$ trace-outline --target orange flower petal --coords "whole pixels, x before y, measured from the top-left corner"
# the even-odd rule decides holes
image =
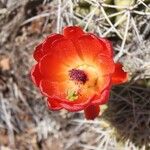
[[[87,104],[89,104],[91,100],[92,102],[92,100],[94,96],[95,95],[91,96],[91,95],[87,98],[86,96],[86,99],[82,99],[83,97],[80,99],[78,99],[74,101],[70,101],[66,99],[67,95],[67,89],[69,89],[70,88],[68,84],[68,82],[53,82],[46,80],[41,80],[40,85],[40,89],[43,95],[47,96],[48,98],[49,96],[49,99],[57,101],[61,106],[67,110],[72,111],[77,111],[85,109],[83,108],[89,105]],[[51,102],[50,100],[49,102]]]
[[[77,61],[77,62],[81,60],[80,59],[78,55],[78,53],[72,41],[67,39],[62,39],[64,40],[55,41],[52,45],[53,52],[52,55],[53,53],[52,57],[54,57],[58,60],[61,59],[62,63],[66,64],[67,65],[71,64],[72,62]]]
[[[65,109],[72,112],[77,111],[81,111],[82,110],[89,105],[89,104],[92,99],[90,98],[85,102],[84,103],[82,102],[78,103],[69,101],[67,99],[59,98],[55,96],[53,97],[49,97],[49,99],[57,101],[57,104],[58,102],[60,106]],[[49,102],[51,102],[50,100]]]
[[[35,48],[33,55],[34,59],[38,62],[43,56],[42,47],[42,43],[37,46]]]
[[[39,86],[40,80],[41,82],[42,77],[41,73],[40,73],[38,64],[36,64],[36,65],[32,67],[31,71],[31,75],[32,81],[33,81],[35,85]]]
[[[98,116],[100,111],[100,107],[97,105],[91,105],[89,106],[85,109],[84,110],[85,118],[89,120],[93,120]]]
[[[64,74],[64,73],[68,73],[67,67],[74,64],[75,60],[77,62],[81,61],[73,44],[70,40],[59,40],[61,41],[56,41],[52,44],[53,52],[46,55],[40,60],[39,64],[40,68],[40,72],[42,73],[44,77],[50,79],[52,81],[64,81],[65,79],[65,75],[67,78],[68,74]]]
[[[110,57],[108,56],[113,57],[113,49],[112,45],[110,41],[104,38],[98,38],[100,42],[102,42],[105,46],[103,53],[103,55],[107,55],[105,56]]]
[[[72,88],[73,84],[69,85],[71,84],[67,81],[65,82],[53,82],[46,80],[42,80],[40,84],[40,88],[42,92],[45,96],[47,96],[52,99],[57,99],[57,100],[63,108],[64,108],[70,111],[77,111],[81,110],[85,107],[88,106],[89,103],[92,102],[92,104],[103,103],[106,99],[103,98],[104,97],[102,93],[102,100],[101,98],[101,94],[105,89],[110,88],[110,76],[102,76],[98,81],[96,89],[90,92],[89,90],[83,89],[80,94],[77,100],[73,101],[68,100],[66,99],[67,95],[67,90],[71,88]]]
[[[105,89],[110,88],[111,84],[111,76],[110,75],[107,75],[103,76],[99,77],[99,78],[97,82],[97,89],[98,93],[102,93]]]
[[[118,63],[116,63],[115,66],[115,71],[112,75],[112,84],[117,85],[115,84],[120,84],[126,82],[128,80],[128,76],[127,72],[126,72],[121,68],[123,68],[122,64]]]
[[[54,111],[62,109],[62,107],[57,101],[57,100],[49,98],[48,97],[47,102],[48,107],[50,110],[54,110]]]
[[[115,67],[115,65],[113,59],[102,55],[98,55],[95,60],[95,61],[99,67],[100,71],[102,75],[108,75],[114,73]]]
[[[66,70],[66,66],[62,64],[62,60],[61,59],[57,59],[57,55],[56,54],[54,58],[51,54],[48,54],[46,55],[40,60],[39,65],[40,71],[43,76],[45,79],[49,79],[51,81],[62,81],[66,80],[66,76],[67,77],[64,73],[64,70]]]
[[[64,36],[60,34],[52,34],[48,36],[43,43],[42,48],[44,54],[46,54],[52,51],[53,53],[52,49],[52,45],[54,42],[64,38]]]
[[[95,105],[100,104],[98,105],[103,104],[105,104],[108,100],[111,87],[111,76],[104,76],[100,78],[97,82],[97,89],[95,89],[95,95],[92,101],[91,100],[91,104]]]
[[[60,105],[67,110],[71,112],[80,111],[84,109],[88,104],[87,102],[86,105],[81,103],[82,104],[77,105],[73,103],[69,102],[70,103],[62,102],[61,101]]]
[[[81,94],[78,99],[72,102],[71,103],[68,99],[67,101],[65,100],[58,100],[62,103],[60,105],[64,108],[70,111],[77,111],[81,110],[89,105],[90,103],[94,105],[97,104],[103,104],[107,102],[108,100],[109,94],[109,90],[111,86],[110,82],[111,80],[110,81],[110,76],[105,76],[101,78],[104,78],[100,80],[99,79],[97,89],[94,90],[90,92],[91,91],[85,90],[80,93]]]
[[[67,100],[68,101],[64,100],[60,100],[61,106],[64,106],[62,107],[69,111],[78,111],[82,110],[89,105],[89,104],[93,99],[95,95],[90,95],[88,98],[84,99],[80,98],[76,100],[71,102]]]
[[[71,39],[76,39],[83,35],[84,34],[83,30],[79,27],[75,26],[71,26],[64,28],[63,33],[65,37],[68,37],[66,38],[73,40]]]
[[[107,103],[109,99],[110,93],[110,89],[109,88],[105,90],[100,94],[100,95],[95,98],[92,102],[93,105],[97,104],[98,105],[102,105]]]
[[[65,92],[65,88],[67,85],[66,83],[62,82],[60,83],[56,82],[52,82],[48,80],[41,80],[40,84],[39,86],[41,91],[45,96],[50,97],[57,97],[61,98],[66,97]]]
[[[85,60],[89,59],[94,60],[96,56],[100,54],[100,55],[104,55],[108,57],[111,57],[112,55],[112,49],[110,47],[109,43],[103,39],[101,38],[97,38],[95,35],[91,34],[84,34],[84,35],[80,37],[76,43],[75,43],[77,48],[79,49],[82,56],[81,57]]]

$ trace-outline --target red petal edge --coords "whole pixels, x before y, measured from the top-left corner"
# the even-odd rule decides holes
[[[47,100],[47,104],[49,109],[52,110],[56,111],[62,109],[62,106],[54,99],[52,99],[48,98]]]
[[[39,65],[37,63],[36,65],[32,67],[31,71],[30,75],[31,73],[31,78],[33,82],[36,86],[39,86],[40,82],[42,78],[42,74],[41,76],[39,69]]]
[[[34,59],[38,62],[43,56],[42,47],[42,43],[41,43],[35,47],[33,55]]]
[[[102,105],[107,103],[109,99],[110,91],[110,89],[106,89],[108,90],[104,90],[100,96],[99,99],[93,100],[91,104],[96,105],[94,104],[98,105]]]
[[[97,105],[92,105],[88,106],[84,111],[85,117],[87,120],[93,120],[98,116],[100,111],[100,107]]]
[[[59,96],[54,95],[52,96],[49,95],[49,93],[47,93],[47,91],[49,87],[45,87],[45,85],[43,88],[43,80],[41,80],[39,86],[40,89],[42,94],[47,97],[49,98],[49,102],[51,103],[51,101],[55,100],[55,102],[56,102],[63,108],[67,110],[72,112],[77,111],[83,110],[84,108],[88,106],[93,99],[94,96],[89,98],[89,99],[84,102],[80,103],[75,102],[77,101],[71,102],[68,100],[64,98],[64,99],[59,97]],[[57,89],[56,90],[57,92]]]
[[[100,52],[102,56],[103,55],[104,55],[108,57],[113,57],[113,49],[111,41],[110,41],[106,39],[101,37],[97,37],[95,34],[91,33],[89,33],[85,34],[94,38],[99,41],[99,44],[103,47]]]
[[[67,38],[73,40],[71,39],[76,39],[83,35],[84,33],[84,31],[82,30],[83,29],[78,26],[68,26],[70,27],[65,27],[63,31],[64,36]]]
[[[108,51],[103,52],[106,54],[107,54],[107,56],[113,57],[113,53],[114,51],[113,50],[112,43],[108,40],[104,38],[99,38],[99,41],[104,43],[107,50]]]
[[[119,63],[116,63],[115,66],[115,71],[112,75],[112,84],[115,85],[123,83],[127,81],[128,80],[128,76],[127,72],[126,72],[122,69],[123,67],[123,65]]]
[[[92,100],[92,98],[89,98],[86,102],[79,104],[74,103],[76,102],[71,102],[65,99],[57,98],[59,97],[49,97],[49,99],[57,101],[57,104],[58,102],[60,106],[65,109],[71,112],[79,111],[83,110],[89,105]]]
[[[50,52],[54,52],[52,50],[52,44],[56,41],[63,39],[64,39],[64,36],[60,34],[52,34],[48,36],[43,43],[42,48],[44,55]]]

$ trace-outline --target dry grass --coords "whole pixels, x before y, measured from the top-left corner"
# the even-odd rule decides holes
[[[20,1],[2,0],[0,3],[0,33],[0,113],[0,149],[18,149],[22,150],[26,149],[61,150],[81,150],[85,149],[96,150],[148,150],[150,146],[150,67],[150,4],[143,0],[138,0],[130,6],[120,6],[101,1],[91,0],[58,0],[54,1],[44,0],[32,1],[28,0]],[[29,71],[33,63],[32,53],[35,45],[51,32],[60,32],[65,25],[79,25],[83,27],[85,31],[93,32],[99,36],[106,37],[112,41],[115,52],[114,60],[123,62],[125,68],[130,74],[130,83],[122,86],[114,87],[112,93],[108,107],[104,112],[103,115],[94,121],[89,121],[83,120],[81,113],[69,113],[65,111],[56,112],[52,112],[48,110],[41,95],[33,85],[29,78]]]

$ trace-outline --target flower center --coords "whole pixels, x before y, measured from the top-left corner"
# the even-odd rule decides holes
[[[69,71],[69,75],[70,79],[80,83],[83,84],[87,83],[85,82],[89,80],[88,79],[87,74],[82,70],[78,69],[73,69]]]
[[[80,99],[82,97],[86,97],[86,95],[88,100],[88,94],[89,96],[93,94],[94,91],[95,93],[98,87],[99,74],[97,68],[94,66],[86,64],[81,64],[72,69],[68,71],[68,75],[71,82],[68,82],[69,85],[70,83],[70,87],[71,88],[67,89],[67,94],[66,98],[70,101],[74,101]]]

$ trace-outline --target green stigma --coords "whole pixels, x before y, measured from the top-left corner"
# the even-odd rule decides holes
[[[77,95],[76,91],[72,90],[68,90],[67,95],[67,99],[70,101],[74,101],[78,99],[78,95]]]

